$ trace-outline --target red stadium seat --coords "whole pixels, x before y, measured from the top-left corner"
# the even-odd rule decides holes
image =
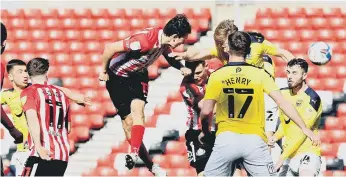
[[[207,31],[209,28],[209,20],[206,18],[202,18],[204,19],[199,19],[199,24],[198,29],[201,31]]]
[[[113,167],[116,155],[114,154],[110,154],[112,155],[108,155],[101,158],[97,160],[97,166],[100,167],[108,167],[112,168]]]
[[[96,168],[94,173],[97,175],[91,175],[94,176],[118,176],[118,172],[115,169],[111,167],[105,167],[101,166],[103,167],[98,167]]]
[[[84,30],[82,33],[82,40],[99,40],[98,33],[99,35],[99,32],[95,30]]]
[[[69,56],[69,55],[62,53],[63,54],[59,54],[55,55],[55,59],[56,65],[60,66],[65,65],[72,65],[72,61]]]
[[[6,19],[10,18],[9,15],[9,13],[7,9],[1,9],[1,13],[0,11],[2,19]],[[6,25],[6,24],[5,23],[5,25]]]
[[[117,38],[118,40],[122,40],[130,36],[131,34],[131,32],[126,30],[121,30],[117,32]]]
[[[346,22],[346,20],[343,18],[339,17],[336,17],[328,19],[329,25],[331,29],[343,28],[345,26]]]
[[[346,39],[346,30],[344,29],[339,29],[335,31],[336,35],[336,39],[341,42],[341,41],[345,41]]]
[[[195,43],[198,39],[198,35],[197,31],[193,30],[192,30],[190,34],[189,33],[188,37],[185,41],[185,43],[192,44],[190,43]]]
[[[46,31],[42,30],[33,30],[35,31],[31,31],[31,40],[36,42],[38,40],[48,40],[48,33]]]
[[[6,52],[5,52],[1,55],[1,59],[3,63],[4,61],[4,65],[8,63],[7,62],[15,58],[19,58],[19,57],[18,53],[15,53],[7,51],[8,50],[7,47],[8,47],[10,43],[9,43],[7,44],[6,45]],[[7,73],[6,71],[5,74]],[[6,78],[5,81],[7,80]]]
[[[82,42],[76,41],[70,41],[68,44],[68,48],[70,52],[83,52],[85,49]]]
[[[78,66],[77,66],[74,68],[76,71],[78,77],[92,77],[92,72],[90,72],[91,67],[90,67],[87,65],[80,65]]]
[[[305,8],[289,8],[288,11],[288,16],[292,18],[292,17],[296,18],[297,17],[306,17],[306,12]]]
[[[336,72],[335,68],[332,67],[327,65],[323,65],[325,66],[319,66],[318,69],[318,77],[321,78],[335,78],[336,76]]]
[[[308,50],[305,49],[308,48],[304,46],[303,43],[299,42],[288,42],[288,48],[287,48],[290,52],[295,53],[302,53]]]
[[[104,114],[105,112],[105,107],[99,103],[94,102],[91,106],[87,106],[86,109],[86,113],[89,114]]]
[[[288,18],[288,12],[289,14],[288,9],[289,8],[273,8],[272,11],[272,17],[281,18]]]
[[[193,168],[178,168],[180,169],[176,169],[174,177],[175,176],[197,176],[196,170]]]
[[[28,40],[29,38],[29,33],[30,35],[29,31],[20,29],[16,30],[14,30],[14,39],[17,40]],[[8,46],[6,46],[6,51],[8,51]]]
[[[333,176],[333,171],[323,171],[323,176]]]
[[[294,27],[293,21],[292,19],[284,18],[276,18],[274,19],[273,19],[275,23],[276,29],[293,29]]]
[[[280,39],[284,41],[293,41],[297,40],[297,37],[299,37],[296,32],[297,31],[291,30],[282,30],[278,33],[283,36],[280,38]]]
[[[92,16],[92,14],[91,9],[87,8],[82,8],[84,9],[75,9],[74,11],[76,19],[77,18],[91,18]]]
[[[169,155],[168,157],[171,169],[172,168],[187,168],[191,165],[190,164],[186,156],[186,154],[182,155]]]
[[[109,14],[108,9],[104,8],[93,8],[91,9],[92,17],[97,19],[98,18],[108,18],[109,16]]]
[[[137,168],[135,168],[131,170],[120,171],[118,172],[118,176],[129,176],[133,177],[134,176],[138,176],[138,172],[139,173]]]
[[[31,50],[32,45],[33,47],[33,43],[22,41],[20,43],[19,41],[18,49],[17,50],[21,52],[30,52]]]
[[[262,19],[258,19],[258,21],[256,21],[257,24],[260,29],[275,29],[276,27],[273,19],[269,18],[260,18]]]
[[[272,9],[270,8],[259,8],[256,13],[256,19],[266,18],[270,18],[274,17],[272,14]]]
[[[73,129],[71,129],[71,131],[75,131],[77,136],[77,141],[82,142],[89,140],[90,136],[89,132],[89,128],[87,127],[76,127]]]
[[[59,68],[50,63],[49,70],[49,77],[52,78],[57,78],[61,77],[60,73]]]
[[[187,16],[186,17],[190,19],[194,19],[195,18],[194,13],[194,12],[193,8],[184,8],[183,10],[183,14]]]
[[[324,156],[329,156],[336,157],[338,149],[339,146],[337,146],[334,144],[328,144],[322,143],[321,146],[321,155]]]
[[[151,18],[157,19],[160,18],[160,10],[157,8],[149,8],[151,9],[146,9],[143,11],[143,15],[146,19]]]
[[[103,127],[104,125],[104,120],[103,115],[99,114],[91,114],[93,115],[89,115],[91,126],[92,129],[99,129]]]
[[[101,46],[99,42],[96,41],[98,40],[94,40],[94,41],[87,42],[85,47],[83,48],[86,48],[88,52],[98,52],[102,53],[104,49],[104,47],[102,44]]]
[[[327,117],[325,121],[325,129],[330,130],[341,130],[343,128],[343,124],[342,124],[341,120],[335,117]]]
[[[194,16],[199,19],[205,19],[209,20],[211,19],[211,15],[210,8],[200,8],[196,9],[195,7],[194,12]]]
[[[49,29],[58,29],[63,28],[63,21],[57,18],[48,18],[50,19],[46,19],[45,22],[45,27]]]
[[[317,78],[318,76],[318,74],[319,66],[315,65],[309,65],[309,66],[308,70],[309,78]]]
[[[32,18],[42,18],[41,10],[39,9],[24,9],[24,12],[25,18],[29,19]]]
[[[147,20],[147,26],[150,27],[164,27],[164,21],[162,19],[156,18],[151,18]]]
[[[49,43],[44,41],[35,41],[34,46],[33,45],[35,52],[49,52],[53,50],[51,49]]]
[[[329,136],[329,131],[327,130],[319,130],[319,135],[322,143],[330,143],[331,141],[330,134]]]
[[[81,31],[73,30],[69,30],[65,31],[65,36],[66,40],[70,41],[73,40],[81,40],[82,36]]]
[[[258,28],[255,22],[255,20],[247,20],[245,23],[244,29],[247,31],[256,31],[257,27]]]
[[[33,29],[44,29],[45,27],[45,25],[44,20],[36,18],[32,18],[34,19],[30,19],[28,22],[28,28],[32,30]]]
[[[305,11],[307,17],[311,18],[318,17],[323,17],[323,9],[321,8],[307,8],[305,9],[306,13]]]
[[[114,19],[111,21],[111,25],[112,24],[114,29],[117,30],[129,30],[131,26],[130,23],[130,21],[126,19],[116,18],[118,19]]]
[[[126,9],[126,17],[131,19],[134,18],[141,18],[143,17],[143,13],[142,9]]]
[[[193,19],[189,20],[189,22],[191,26],[192,30],[193,30],[199,31],[199,20],[198,20]]]
[[[117,41],[116,36],[114,31],[110,30],[100,30],[102,31],[98,31],[99,35],[101,39],[102,40],[106,40],[104,41],[110,42]]]
[[[331,130],[331,138],[333,143],[342,143],[346,142],[346,131],[342,130]]]
[[[337,108],[337,116],[340,117],[346,116],[346,103],[341,103],[343,104],[339,104],[339,106]]]
[[[72,18],[65,18],[62,22],[62,27],[66,29],[78,29],[79,25],[79,23],[76,19]]]
[[[277,30],[267,29],[268,30],[265,30],[261,33],[264,35],[265,39],[269,40],[269,41],[277,39],[278,35],[278,31]]]
[[[339,80],[335,78],[329,78],[327,79],[323,79],[322,82],[324,85],[325,90],[329,90],[335,92],[342,92],[344,84],[344,81],[343,80]]]
[[[90,60],[87,58],[90,57],[83,53],[75,53],[71,55],[70,54],[70,58],[72,61],[73,65],[77,66],[80,65],[90,65]]]
[[[96,20],[96,28],[99,29],[112,29],[113,27],[111,23],[111,20],[104,18],[100,18]]]
[[[23,55],[19,56],[20,59],[27,63],[33,58],[37,56],[35,54],[30,52],[31,53],[27,52],[29,53],[23,53],[21,54]]]
[[[186,155],[187,151],[186,146],[184,142],[174,141],[169,141],[166,146],[165,154],[173,154],[182,155]]]
[[[333,171],[333,176],[341,176],[339,177],[343,176],[346,176],[346,171],[336,170],[338,171]]]
[[[169,102],[165,104],[157,105],[154,109],[154,113],[155,115],[164,114],[169,114],[171,109],[171,104],[173,103]]]
[[[168,8],[164,9],[160,9],[160,16],[163,18],[173,18],[177,13],[176,9],[172,8]]]
[[[74,10],[72,9],[58,9],[58,13],[60,18],[62,19],[67,18],[74,18],[75,16]]]
[[[339,66],[338,68],[337,66],[337,71],[336,72],[337,78],[344,79],[346,79],[346,66]]]
[[[304,18],[297,18],[293,20],[292,21],[295,29],[310,29],[312,25],[311,24],[311,23],[308,19]]]
[[[141,167],[139,168],[138,169],[138,175],[141,176],[151,176],[154,174],[152,173],[145,167]]]
[[[170,166],[168,156],[162,155],[155,155],[152,160],[153,160],[153,162],[159,165],[161,166],[159,167],[165,168],[169,168]]]
[[[342,15],[341,8],[323,8],[323,15],[328,18],[333,17],[342,17]]]
[[[182,102],[183,100],[183,99],[179,91],[175,91],[177,92],[170,92],[167,98],[167,102]]]
[[[51,42],[52,47],[53,51],[51,52],[56,53],[61,53],[68,52],[68,47],[67,43],[62,42],[58,41],[53,41],[55,42]]]
[[[286,77],[286,70],[285,66],[281,66],[283,67],[279,67],[279,68],[275,70],[275,77],[279,77],[284,78]],[[276,67],[278,67],[277,65]]]
[[[308,78],[307,81],[307,85],[315,90],[324,90],[324,84],[321,84],[319,80],[317,79],[312,78]]]
[[[14,9],[16,10],[12,10],[8,11],[8,17],[13,19],[14,18],[25,18],[25,14],[24,9]]]
[[[343,66],[346,61],[346,55],[340,54],[333,54],[332,59],[329,64],[331,64],[333,66]]]
[[[73,114],[72,117],[72,121],[71,123],[73,128],[77,127],[81,127],[82,126],[90,128],[90,124],[91,125],[88,117],[86,116],[88,115],[82,114]]]
[[[125,18],[126,16],[126,14],[125,9],[121,8],[117,8],[119,9],[113,9],[109,10],[109,16],[114,19],[121,18]]]
[[[317,36],[319,40],[324,41],[329,40],[333,40],[335,39],[334,32],[332,30],[322,29],[324,30],[320,30],[316,31]]]
[[[134,18],[130,20],[131,29],[133,30],[144,29],[146,27],[146,23],[143,19],[139,18]]]
[[[152,80],[157,78],[158,77],[160,73],[159,72],[159,68],[158,67],[154,65],[150,65],[148,68],[149,78],[150,79]]]
[[[11,28],[18,29],[22,29],[27,28],[28,22],[21,18],[15,18],[10,21],[12,23],[9,25],[13,27]]]
[[[87,74],[89,75],[85,75],[86,73],[84,73],[85,71],[77,71],[77,75],[78,77],[82,77],[82,78],[79,78],[78,81],[79,81],[78,83],[80,84],[81,88],[88,88],[97,89],[98,87],[98,82],[100,82],[96,77],[94,78],[95,77],[90,77],[90,74],[88,73]],[[78,68],[78,70],[82,70],[90,68],[91,67],[87,67],[83,66],[83,67]],[[83,77],[81,76],[84,76],[83,75],[88,77]],[[88,69],[87,71],[88,72]]]
[[[116,154],[120,152],[123,152],[124,153],[128,151],[130,147],[130,146],[127,140],[124,141],[118,145],[112,147],[112,154]]]
[[[88,18],[82,18],[84,19],[80,19],[79,22],[79,28],[82,29],[90,29],[88,30],[92,29],[96,29],[96,21],[94,19]]]
[[[42,18],[46,19],[51,18],[59,18],[59,14],[58,9],[50,9],[44,8],[46,9],[42,9],[41,12]]]
[[[62,77],[63,86],[68,88],[79,89],[79,84],[75,84],[77,83],[76,80],[77,82],[76,78],[72,77],[68,77],[68,74],[67,76],[64,72],[63,75],[66,77]],[[65,70],[64,68],[63,70]]]

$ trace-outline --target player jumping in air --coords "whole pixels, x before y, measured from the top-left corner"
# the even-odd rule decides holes
[[[216,104],[216,119],[217,129],[216,138],[213,151],[204,171],[204,176],[228,176],[233,175],[236,160],[242,159],[244,167],[249,175],[254,176],[272,176],[276,174],[271,156],[268,147],[264,127],[264,92],[270,95],[287,116],[292,119],[312,141],[316,145],[320,143],[318,137],[311,130],[307,128],[292,104],[283,97],[279,89],[269,74],[262,69],[246,63],[245,60],[246,55],[250,52],[251,38],[247,33],[238,31],[228,36],[229,58],[229,63],[224,67],[211,74],[208,81],[201,114],[203,135],[206,140],[212,135],[209,129],[209,115],[212,113]]]
[[[186,144],[188,151],[188,158],[190,165],[196,169],[198,176],[202,176],[206,164],[211,154],[212,148],[214,145],[214,138],[211,139],[211,141],[203,144],[199,141],[198,137],[201,131],[200,120],[200,110],[203,100],[207,80],[210,74],[222,66],[222,62],[212,65],[206,64],[206,61],[197,61],[195,62],[186,62],[185,65],[192,71],[191,75],[184,78],[181,84],[180,88],[180,92],[182,96],[187,107],[188,113],[188,119],[186,123],[188,129],[185,135],[186,140]],[[215,126],[214,123],[211,131],[215,133]]]
[[[158,165],[154,165],[142,141],[144,133],[144,108],[147,101],[148,87],[148,74],[147,67],[153,63],[160,55],[164,55],[170,65],[180,70],[183,75],[189,75],[192,71],[185,67],[179,62],[169,56],[171,52],[171,48],[175,48],[184,43],[185,40],[191,31],[191,27],[186,17],[179,14],[170,20],[163,29],[159,28],[149,28],[141,31],[123,40],[109,44],[105,48],[102,58],[104,71],[99,76],[99,80],[106,81],[106,87],[122,121],[123,128],[126,136],[131,146],[131,153],[125,156],[126,165],[129,169],[133,168],[139,156],[144,162],[149,170],[157,176],[165,176],[166,172],[161,169]]]
[[[11,121],[8,117],[1,105],[1,123],[9,132],[11,136],[15,139],[14,143],[19,144],[19,143],[23,143],[23,134],[17,129],[15,127]],[[1,25],[1,54],[5,51],[7,36],[7,30],[4,24],[2,22]],[[5,72],[5,67],[2,61],[1,63],[1,68],[0,72],[1,72],[0,80],[1,84],[1,89],[3,85],[4,76]],[[4,176],[2,160],[2,157],[1,159],[1,167],[0,165],[1,171],[1,176]]]
[[[25,168],[23,171],[22,176],[29,176],[33,175],[38,176],[63,176],[67,167],[69,157],[70,147],[68,139],[68,134],[71,130],[71,121],[69,111],[69,100],[61,90],[54,86],[48,84],[48,75],[49,63],[47,59],[39,58],[33,58],[27,65],[28,73],[32,81],[32,85],[21,92],[21,101],[27,121],[30,134],[28,138],[30,152],[30,156],[25,164]]]
[[[8,79],[11,81],[13,88],[5,90],[1,92],[1,104],[4,105],[4,104],[8,105],[11,111],[12,119],[16,128],[23,134],[24,138],[24,142],[17,145],[17,151],[13,154],[12,158],[11,163],[15,165],[16,169],[16,176],[20,176],[23,170],[24,165],[29,155],[29,150],[27,146],[28,130],[26,119],[25,115],[23,111],[20,99],[20,95],[22,91],[30,85],[32,85],[28,83],[29,76],[26,67],[26,63],[21,60],[13,59],[8,62],[6,67],[8,74]],[[66,96],[77,103],[85,104],[87,105],[91,105],[90,98],[84,96],[84,95],[70,91],[69,89],[57,87],[64,92]]]
[[[290,119],[280,110],[280,119],[281,123],[278,130],[270,140],[269,138],[269,144],[272,145],[281,138],[285,137],[284,146],[283,144],[284,150],[277,163],[274,169],[277,170],[281,167],[286,159],[290,159],[288,172],[288,176],[317,176],[319,173],[321,165],[321,151],[320,146],[313,146],[313,142],[303,133],[295,123],[290,121]],[[293,104],[309,129],[312,129],[316,136],[318,133],[318,127],[320,122],[322,111],[322,103],[318,94],[305,83],[308,71],[308,63],[303,59],[298,58],[290,61],[287,65],[287,70],[288,88],[281,89],[281,93]],[[284,168],[280,171],[286,171]]]

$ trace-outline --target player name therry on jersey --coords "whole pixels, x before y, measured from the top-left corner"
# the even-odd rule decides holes
[[[227,84],[227,86],[229,86],[235,84],[239,84],[248,85],[251,81],[251,80],[246,78],[240,77],[232,77],[228,79],[222,81],[222,84]]]

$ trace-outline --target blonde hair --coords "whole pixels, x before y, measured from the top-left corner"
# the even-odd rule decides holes
[[[218,54],[218,58],[223,61],[226,60],[228,60],[228,54],[224,52],[223,48],[222,47],[227,40],[229,35],[237,31],[238,31],[238,29],[236,25],[234,24],[234,20],[224,20],[220,22],[216,28],[214,34],[214,39]],[[226,45],[228,45],[227,43]]]

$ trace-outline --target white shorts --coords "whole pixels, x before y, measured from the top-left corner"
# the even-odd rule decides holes
[[[265,108],[265,117],[266,121],[265,122],[265,131],[268,132],[275,132],[277,129],[279,123],[278,120],[279,115],[278,114],[278,107],[274,100],[269,96],[266,94],[264,94]]]
[[[289,167],[292,172],[298,175],[300,170],[310,170],[314,172],[314,176],[316,176],[319,174],[321,166],[322,160],[321,162],[321,157],[316,155],[317,154],[309,153],[302,153],[292,158],[290,161]]]
[[[14,165],[16,169],[16,176],[21,176],[23,170],[27,159],[29,156],[30,151],[25,151],[27,152],[16,152],[12,155],[11,164],[12,165]]]

